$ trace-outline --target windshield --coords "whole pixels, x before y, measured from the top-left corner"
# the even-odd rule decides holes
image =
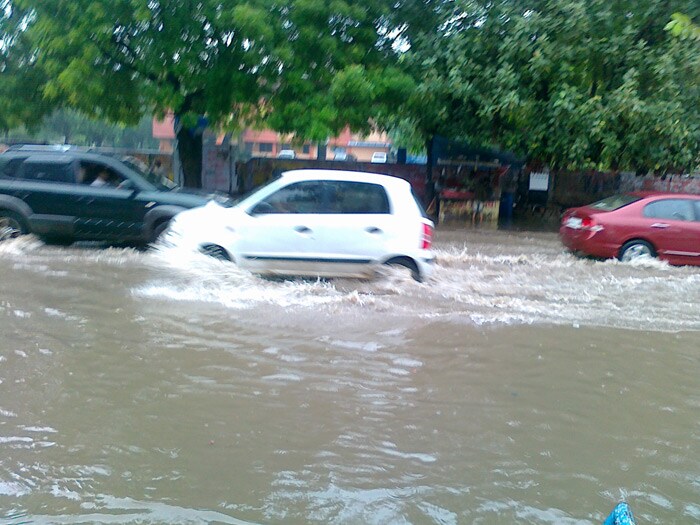
[[[138,173],[142,177],[155,186],[160,190],[171,190],[177,187],[176,184],[165,177],[159,176],[145,168],[139,160],[128,156],[120,159],[122,163],[129,167],[132,170]]]
[[[601,200],[589,205],[590,208],[603,211],[611,211],[616,210],[641,199],[639,196],[624,194],[616,195]]]
[[[273,176],[264,183],[249,190],[233,198],[233,203],[238,204],[247,199],[258,192],[262,190],[266,187],[277,181],[281,178],[281,173],[279,174],[273,174]]]

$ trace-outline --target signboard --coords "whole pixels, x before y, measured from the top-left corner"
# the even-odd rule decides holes
[[[534,173],[530,173],[529,180],[529,191],[548,191],[549,179],[549,173],[532,172]]]

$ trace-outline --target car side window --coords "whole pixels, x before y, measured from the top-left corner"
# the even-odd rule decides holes
[[[283,188],[272,194],[258,204],[252,212],[256,213],[295,214],[324,213],[323,194],[323,183],[320,181],[304,181],[293,183]]]
[[[645,206],[644,211],[644,216],[650,218],[654,218],[685,221],[691,221],[695,219],[692,201],[681,199],[664,199],[655,201]]]
[[[17,177],[22,179],[49,182],[73,183],[75,180],[75,176],[72,164],[70,162],[66,163],[36,162],[25,162],[17,173]]]
[[[389,201],[384,187],[378,184],[344,181],[334,181],[328,183],[329,187],[328,206],[329,213],[354,214],[390,214],[390,209]]]
[[[81,162],[79,169],[78,179],[81,184],[87,185],[92,187],[111,188],[123,188],[127,184],[127,180],[113,169],[100,163],[88,162]]]
[[[0,175],[8,177],[16,177],[19,168],[26,157],[15,157],[17,158],[4,159],[0,158]]]
[[[700,223],[700,200],[694,200],[693,202],[694,206],[695,216],[695,221],[699,221]]]

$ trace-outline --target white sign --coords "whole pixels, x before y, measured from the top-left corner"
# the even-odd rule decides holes
[[[534,191],[547,191],[549,183],[549,173],[530,173],[529,184],[529,190]]]

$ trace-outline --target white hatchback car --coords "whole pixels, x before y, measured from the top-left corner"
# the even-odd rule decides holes
[[[416,280],[423,280],[430,274],[434,260],[431,248],[434,224],[426,215],[407,181],[391,176],[357,172],[313,169],[287,171],[229,209],[213,204],[188,210],[177,215],[171,224],[170,234],[175,243],[197,249],[209,255],[234,262],[242,268],[263,275],[283,275],[370,278],[382,264],[407,267]]]

